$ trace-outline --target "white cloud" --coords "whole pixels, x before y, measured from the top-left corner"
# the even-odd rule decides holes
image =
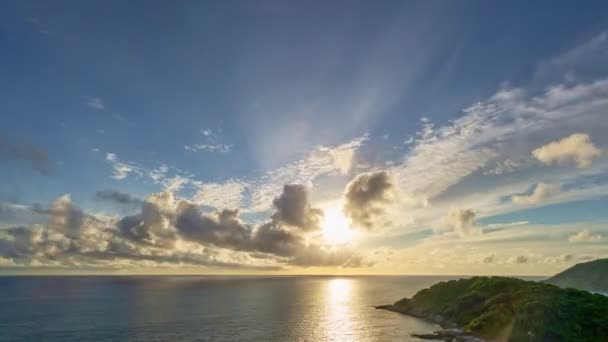
[[[211,152],[226,153],[230,151],[233,147],[235,145],[219,144],[196,144],[192,145],[188,145],[184,146],[185,149],[192,152],[201,151]]]
[[[102,110],[105,108],[104,101],[100,98],[91,98],[88,102],[88,106],[93,109],[98,110]]]
[[[536,205],[560,193],[562,187],[558,184],[548,184],[541,182],[536,185],[534,190],[531,194],[527,195],[518,195],[512,196],[512,202],[519,205]]]
[[[570,50],[563,54],[550,59],[540,64],[535,77],[537,80],[544,81],[569,79],[574,80],[588,76],[589,73],[605,70],[606,66],[605,62],[608,57],[608,32],[601,32],[582,44]]]
[[[584,242],[599,242],[602,240],[602,236],[598,234],[594,234],[590,231],[587,229],[585,229],[575,234],[568,237],[568,241],[573,243]]]
[[[259,180],[250,182],[252,191],[251,200],[251,209],[254,211],[260,211],[268,209],[268,205],[285,184],[307,184],[324,175],[342,175],[351,169],[356,152],[367,140],[367,135],[363,135],[347,143],[335,146],[322,146],[318,147],[311,152],[304,158],[293,162],[283,167],[270,171]]]
[[[235,145],[229,144],[220,143],[220,137],[217,133],[210,129],[204,129],[200,131],[203,136],[203,143],[188,145],[184,146],[185,150],[194,152],[201,151],[215,153],[225,153],[229,152]]]
[[[148,175],[155,183],[159,183],[166,175],[169,170],[167,165],[163,164],[160,167],[156,168],[149,172],[148,171]]]
[[[483,175],[501,175],[513,172],[523,167],[527,162],[527,160],[523,159],[514,160],[509,158],[505,158],[507,159],[501,161],[497,161],[493,167],[484,171]]]
[[[592,143],[588,134],[576,133],[557,141],[552,142],[542,146],[532,151],[533,156],[543,163],[548,165],[557,164],[566,164],[570,163],[574,164],[579,168],[586,168],[590,167],[594,159],[600,156],[602,152]]]
[[[112,153],[106,153],[106,160],[111,164],[113,169],[112,173],[111,178],[118,180],[122,180],[126,178],[130,174],[142,175],[142,172],[140,168],[131,163],[119,160],[116,154]]]
[[[413,147],[402,164],[396,166],[393,172],[398,176],[403,191],[417,197],[433,198],[464,178],[483,167],[486,163],[495,158],[496,154],[491,148],[478,144],[480,138],[480,132],[491,129],[494,124],[494,115],[485,110],[474,107],[466,111],[466,115],[454,121],[447,125],[437,129],[428,120],[423,122],[423,127],[414,143]]]
[[[180,175],[174,175],[174,176],[162,179],[163,190],[167,192],[176,192],[180,190],[187,184],[191,182],[192,181],[188,178]]]
[[[463,237],[480,234],[481,232],[479,228],[475,224],[476,213],[471,209],[465,209],[453,208],[449,211],[445,220],[445,224],[448,231],[456,233],[458,236]]]
[[[232,179],[222,183],[203,183],[197,186],[198,190],[194,196],[193,201],[198,204],[218,208],[240,208],[242,205],[243,193],[248,186],[248,184],[242,181]]]

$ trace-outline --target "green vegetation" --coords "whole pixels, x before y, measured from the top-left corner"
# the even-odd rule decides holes
[[[545,281],[545,282],[562,287],[568,287],[582,289],[594,292],[608,293],[608,259],[599,259],[593,261],[576,265],[560,273]]]
[[[505,277],[476,277],[472,278],[441,282],[419,292],[410,299],[403,299],[391,305],[381,308],[431,320],[441,324],[445,327],[462,327],[468,333],[482,338],[503,341],[608,341],[608,297],[574,289],[563,289],[553,285]]]

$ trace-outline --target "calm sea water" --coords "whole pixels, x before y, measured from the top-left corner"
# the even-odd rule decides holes
[[[373,309],[372,305],[391,303],[405,296],[409,297],[419,290],[450,277],[257,277],[164,277],[0,277],[0,341],[291,341],[416,341],[409,334],[430,332],[437,328],[421,320],[386,311]]]

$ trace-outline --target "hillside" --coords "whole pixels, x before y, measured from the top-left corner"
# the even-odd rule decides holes
[[[441,324],[445,328],[462,328],[466,333],[486,339],[505,341],[608,341],[608,297],[574,289],[563,289],[553,285],[504,277],[475,277],[473,278],[441,282],[418,292],[410,299],[405,298],[391,305],[377,307],[384,309],[422,318]]]
[[[578,264],[552,277],[544,282],[552,284],[562,287],[568,287],[586,290],[593,292],[597,292],[608,293],[608,259],[600,259],[584,263]]]

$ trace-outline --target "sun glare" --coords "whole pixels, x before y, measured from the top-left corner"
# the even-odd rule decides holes
[[[354,236],[348,220],[339,208],[329,208],[324,211],[324,218],[322,228],[323,237],[329,244],[343,244],[352,240]]]

